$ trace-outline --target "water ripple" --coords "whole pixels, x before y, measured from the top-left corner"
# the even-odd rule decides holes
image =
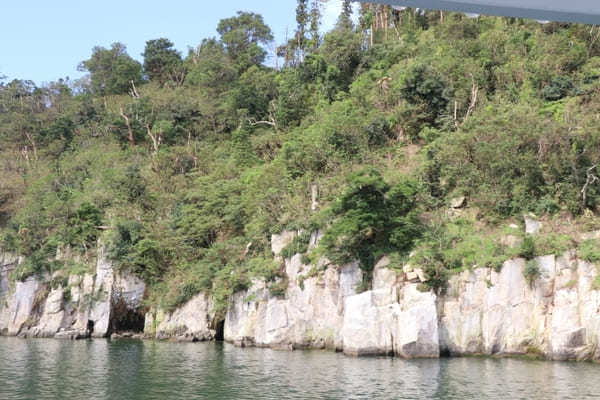
[[[434,360],[405,360],[390,358],[376,358],[356,359],[333,353],[317,351],[295,352],[280,352],[267,349],[241,349],[225,344],[186,344],[132,341],[91,341],[27,340],[0,337],[0,399],[12,400],[47,399],[157,399],[360,399],[577,399],[598,398],[600,382],[597,378],[600,366],[592,364],[560,363],[503,359],[466,358]]]

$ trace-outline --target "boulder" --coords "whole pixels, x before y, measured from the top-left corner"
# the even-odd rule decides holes
[[[460,196],[462,197],[458,197],[451,200],[450,204],[451,208],[456,209],[464,208],[465,207],[467,202],[467,198],[464,196]]]

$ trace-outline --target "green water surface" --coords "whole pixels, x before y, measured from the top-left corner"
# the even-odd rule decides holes
[[[112,399],[368,399],[575,399],[600,398],[600,365],[588,363],[565,363],[508,359],[462,358],[431,360],[403,360],[395,358],[352,358],[331,352],[317,351],[280,352],[267,349],[242,349],[220,343],[193,343],[187,344],[145,341],[120,341],[92,340],[75,342],[56,340],[25,340],[13,338],[0,338],[0,399]]]

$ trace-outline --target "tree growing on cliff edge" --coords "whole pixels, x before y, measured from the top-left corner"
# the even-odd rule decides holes
[[[387,251],[401,251],[409,249],[419,233],[415,209],[416,186],[411,181],[405,181],[393,187],[386,183],[377,170],[366,170],[352,174],[348,180],[348,187],[341,197],[332,205],[331,212],[334,219],[330,228],[326,231],[321,243],[327,257],[336,265],[343,265],[356,260],[360,260],[360,267],[366,274],[367,282],[375,264],[377,256]]]

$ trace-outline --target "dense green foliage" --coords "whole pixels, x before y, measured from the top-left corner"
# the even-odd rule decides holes
[[[372,272],[378,257],[382,256],[384,252],[405,251],[411,248],[414,240],[419,234],[418,221],[415,214],[415,204],[416,186],[410,182],[403,182],[393,187],[385,183],[379,173],[372,170],[350,175],[346,191],[333,204],[330,211],[333,217],[333,222],[324,235],[321,244],[328,258],[337,265],[343,265],[359,259],[361,269],[368,273]]]
[[[213,291],[220,314],[231,292],[247,287],[255,276],[271,281],[273,294],[281,295],[287,281],[281,264],[271,256],[269,236],[288,228],[305,232],[283,251],[285,257],[308,252],[310,234],[319,228],[325,235],[314,253],[338,265],[358,259],[367,279],[380,255],[393,253],[403,260],[415,249],[413,263],[423,266],[431,287],[443,291],[449,273],[476,265],[499,268],[506,259],[520,254],[530,260],[546,251],[561,251],[573,245],[561,235],[522,239],[519,249],[501,243],[507,221],[519,221],[525,212],[593,219],[600,201],[597,165],[600,160],[600,47],[597,30],[578,25],[546,24],[507,18],[467,18],[461,14],[418,13],[365,4],[356,27],[347,1],[335,29],[319,37],[319,9],[314,2],[298,1],[297,33],[277,50],[284,67],[265,66],[273,34],[260,15],[242,12],[217,24],[219,37],[205,39],[183,57],[166,38],[147,41],[142,65],[128,55],[124,46],[116,42],[110,49],[96,47],[81,67],[90,74],[79,82],[61,81],[38,87],[28,81],[3,81],[0,85],[0,204],[1,248],[20,253],[26,258],[19,275],[73,267],[55,260],[56,250],[69,248],[91,263],[99,238],[117,267],[136,272],[150,284],[148,302],[172,308],[202,291]],[[451,198],[466,196],[470,213],[458,216],[447,211]],[[589,261],[598,258],[594,246],[586,242],[579,252]],[[318,210],[311,210],[312,187],[318,188]]]

